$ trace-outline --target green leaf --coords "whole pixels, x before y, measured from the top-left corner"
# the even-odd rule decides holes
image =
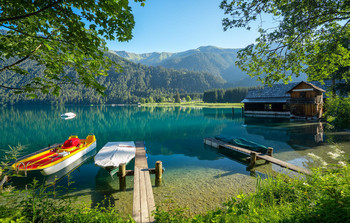
[[[39,97],[35,94],[28,94],[27,97],[34,99]]]

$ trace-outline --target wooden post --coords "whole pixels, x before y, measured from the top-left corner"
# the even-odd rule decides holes
[[[250,169],[254,168],[256,163],[257,153],[255,152],[251,152],[250,155],[250,160],[249,169]]]
[[[234,108],[232,108],[232,116],[234,116],[235,115]]]
[[[242,117],[244,117],[244,107],[242,107]]]
[[[125,163],[121,163],[119,166],[119,181],[120,189],[121,191],[125,191],[126,189],[126,165]]]
[[[273,152],[273,148],[272,147],[268,147],[266,154],[267,154],[267,155],[272,157]],[[270,162],[266,160],[265,163],[266,164],[270,163]]]
[[[155,165],[155,184],[156,186],[160,186],[162,181],[162,174],[163,170],[162,165],[162,161],[157,161]]]
[[[267,155],[272,157],[273,152],[273,148],[272,147],[268,147],[267,151]]]

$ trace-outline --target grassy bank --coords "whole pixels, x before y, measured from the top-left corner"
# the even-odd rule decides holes
[[[350,222],[350,169],[348,165],[343,167],[324,170],[316,170],[312,176],[304,178],[290,178],[284,175],[273,178],[269,178],[264,180],[258,179],[256,192],[249,195],[240,195],[225,203],[222,208],[216,210],[210,211],[203,215],[200,215],[190,218],[183,217],[181,209],[168,212],[159,210],[156,214],[156,218],[158,222],[294,222]]]
[[[201,107],[218,108],[241,108],[243,107],[243,103],[214,103],[196,102],[188,102],[174,103],[166,102],[164,103],[149,103],[141,104],[141,106],[173,106],[192,107]]]
[[[261,179],[257,179],[257,187],[256,192],[248,195],[243,194],[232,198],[216,210],[208,211],[206,214],[198,215],[189,218],[184,215],[181,208],[170,211],[164,211],[157,209],[155,215],[157,222],[349,222],[350,216],[350,169],[347,165],[315,170],[312,176],[296,178],[292,178],[282,175],[273,178]],[[1,196],[0,217],[0,222],[134,222],[131,218],[116,212],[114,208],[107,204],[95,208],[74,206],[72,198],[68,196],[53,199],[53,193],[46,189],[42,188],[35,192],[31,190],[20,192],[2,192]]]

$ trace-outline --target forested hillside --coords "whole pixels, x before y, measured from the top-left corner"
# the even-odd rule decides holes
[[[225,81],[221,78],[212,74],[202,72],[182,71],[160,67],[149,67],[145,65],[136,64],[126,60],[112,53],[107,53],[107,56],[123,67],[123,72],[118,73],[113,70],[108,71],[109,76],[100,76],[98,79],[99,83],[106,87],[106,98],[100,95],[91,89],[87,89],[80,85],[61,85],[62,90],[59,98],[55,98],[49,94],[45,95],[41,93],[37,93],[38,97],[34,99],[29,98],[22,94],[15,94],[14,91],[0,89],[0,104],[9,103],[13,104],[18,103],[80,103],[84,104],[99,103],[134,103],[139,102],[140,98],[146,98],[151,96],[170,95],[178,92],[183,94],[188,93],[202,92],[209,89],[216,88],[221,88],[225,86]],[[29,72],[28,76],[17,75],[10,72],[3,72],[0,76],[0,83],[4,83],[8,86],[16,87],[21,86],[29,81],[33,77],[43,75],[43,66],[37,66],[34,61],[26,61],[21,66],[26,68]],[[68,75],[75,78],[76,74],[71,70],[67,70]]]
[[[245,73],[240,70],[236,65],[235,67],[236,56],[239,49],[225,49],[212,46],[207,46],[182,52],[174,53],[167,53],[163,52],[161,53],[155,52],[151,53],[139,54],[131,53],[123,51],[116,51],[115,53],[124,58],[134,62],[155,66],[158,65],[168,68],[181,69],[190,70],[188,71],[208,72],[214,74],[222,78],[234,86],[256,86],[260,84],[253,79],[252,79]]]
[[[236,87],[238,88],[220,89],[214,89],[205,91],[203,95],[203,101],[209,103],[241,103],[241,102],[246,96],[249,90],[253,90],[263,88],[261,87]]]
[[[234,64],[237,60],[237,54],[240,49],[228,49],[211,46],[203,46],[196,49],[189,50],[182,52],[174,53],[164,52],[160,53],[158,52],[139,54],[122,51],[113,51],[118,55],[128,60],[138,63],[155,66],[162,66],[168,68],[172,68],[176,69],[211,73],[220,77],[227,81],[233,87],[241,87],[262,86],[260,82],[256,81],[258,78],[252,78],[242,71]],[[307,78],[305,74],[301,74],[298,78],[294,76],[293,81],[301,81]]]

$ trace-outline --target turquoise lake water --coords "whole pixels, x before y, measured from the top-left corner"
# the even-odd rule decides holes
[[[337,163],[339,155],[350,154],[350,132],[344,131],[325,131],[324,124],[315,122],[293,121],[285,119],[250,118],[241,118],[240,109],[236,109],[233,117],[231,109],[167,107],[86,106],[74,107],[27,106],[0,108],[0,149],[8,151],[9,146],[15,146],[19,143],[26,146],[24,154],[32,152],[45,147],[49,144],[62,143],[72,134],[77,134],[80,138],[84,138],[90,133],[95,133],[97,140],[97,148],[79,163],[58,174],[61,178],[56,185],[66,185],[69,177],[63,175],[70,170],[69,180],[74,182],[71,192],[80,202],[93,206],[106,198],[120,211],[131,214],[132,210],[132,199],[133,177],[127,177],[127,190],[120,193],[118,178],[112,179],[106,171],[94,165],[93,156],[109,141],[145,141],[147,150],[149,167],[154,167],[156,161],[161,160],[165,169],[162,186],[153,188],[156,204],[164,209],[176,207],[187,207],[186,212],[190,215],[202,212],[217,207],[232,196],[242,193],[254,191],[256,183],[256,175],[265,176],[265,171],[285,171],[281,168],[271,164],[259,167],[254,171],[247,171],[246,166],[243,159],[227,151],[219,151],[203,144],[203,138],[218,135],[234,136],[247,139],[274,148],[274,157],[301,166],[310,167],[324,163]],[[26,178],[12,178],[13,185],[21,189],[31,182],[34,176],[42,182],[53,182],[53,176],[44,177],[39,174],[33,174]],[[62,120],[59,115],[66,112],[73,112],[77,114],[76,118],[69,120]],[[133,161],[126,168],[133,169]],[[4,152],[0,150],[0,156],[4,157]],[[337,146],[333,145],[330,141],[336,142]],[[154,185],[154,175],[151,179]]]

